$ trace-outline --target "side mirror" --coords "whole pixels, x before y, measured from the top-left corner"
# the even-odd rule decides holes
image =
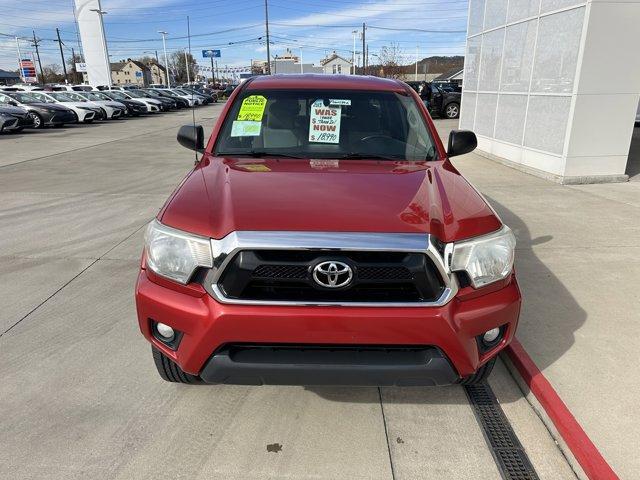
[[[474,150],[477,146],[477,139],[474,132],[467,130],[452,130],[449,135],[448,148],[448,157],[452,157],[468,153]]]
[[[15,101],[12,100],[8,102],[8,104],[14,106],[18,106],[18,103]]]
[[[201,153],[204,149],[204,131],[202,125],[185,125],[180,128],[177,137],[178,143],[187,148]]]

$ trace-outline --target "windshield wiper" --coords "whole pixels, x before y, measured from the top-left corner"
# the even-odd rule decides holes
[[[394,161],[403,160],[402,158],[396,157],[385,156],[374,154],[364,154],[352,152],[338,157],[336,158],[341,159],[364,159],[383,160],[387,160]]]
[[[248,156],[256,158],[267,157],[280,157],[287,158],[300,159],[304,157],[302,157],[283,153],[269,152],[261,150],[250,150],[252,151],[241,152],[218,153],[219,156]]]

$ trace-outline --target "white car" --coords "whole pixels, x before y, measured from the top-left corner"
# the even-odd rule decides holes
[[[27,93],[42,103],[58,103],[74,111],[78,119],[78,123],[91,123],[100,116],[100,111],[97,106],[93,107],[73,99],[67,96],[66,92],[46,92],[33,91]]]
[[[63,84],[54,85],[50,88],[54,91],[91,91],[96,90],[92,86],[86,85],[77,85]]]
[[[96,91],[83,91],[74,93],[90,101],[99,105],[103,109],[106,119],[116,119],[124,116],[126,112],[126,107],[124,104],[112,100],[108,97]]]
[[[144,103],[147,107],[147,113],[159,113],[161,109],[162,102],[154,99],[144,97],[141,95],[132,91],[122,90],[117,90],[113,89],[108,91],[117,98],[125,99],[129,99],[137,101]]]

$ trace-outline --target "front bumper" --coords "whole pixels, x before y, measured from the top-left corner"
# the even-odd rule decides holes
[[[323,384],[358,384],[358,374],[367,380],[364,384],[392,385],[421,384],[427,385],[451,383],[472,374],[511,341],[516,328],[520,309],[520,293],[514,276],[501,288],[479,296],[462,291],[452,300],[442,307],[371,307],[239,305],[219,303],[199,286],[181,287],[179,291],[152,280],[146,270],[141,270],[136,287],[136,301],[140,330],[147,339],[188,373],[202,376],[204,380],[213,383],[255,383],[316,384],[320,378]],[[366,364],[321,362],[305,365],[260,357],[260,362],[234,362],[233,356],[224,352],[237,345],[335,347],[426,347],[442,353],[439,358],[416,366]],[[172,350],[153,336],[151,321],[165,323],[183,334],[176,350]],[[495,327],[503,327],[504,335],[500,343],[487,352],[480,353],[476,337]]]
[[[42,115],[45,125],[60,125],[76,123],[77,121],[76,115],[71,111],[57,111],[55,112],[48,112]]]

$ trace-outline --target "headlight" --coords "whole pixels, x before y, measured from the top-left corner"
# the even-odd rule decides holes
[[[451,271],[464,271],[468,274],[474,288],[478,288],[506,278],[512,271],[514,259],[514,251],[516,243],[515,237],[512,232],[507,226],[503,226],[500,230],[491,234],[460,242],[454,244]]]
[[[146,265],[154,272],[159,275],[183,284],[187,284],[195,271],[199,267],[212,267],[213,263],[210,239],[194,235],[168,227],[155,220],[149,224],[146,232],[145,239]]]

